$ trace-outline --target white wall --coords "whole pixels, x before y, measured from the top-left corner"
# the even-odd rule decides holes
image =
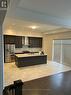
[[[0,24],[0,95],[2,95],[3,85],[3,48],[2,35],[2,26]]]

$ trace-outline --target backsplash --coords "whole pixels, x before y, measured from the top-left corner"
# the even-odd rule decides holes
[[[15,48],[15,53],[19,53],[23,51],[27,51],[34,52],[38,52],[42,50],[42,48],[29,48],[28,46],[24,46],[24,44],[22,48]]]

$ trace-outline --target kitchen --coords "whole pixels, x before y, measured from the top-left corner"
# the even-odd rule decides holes
[[[20,55],[21,56],[23,54],[27,54],[29,57],[29,54],[32,56],[36,55],[34,54],[41,55],[42,51],[42,44],[43,40],[42,39],[44,38],[40,37],[34,37],[20,36],[8,35],[4,35],[4,41],[5,49],[4,47],[5,51],[4,49],[5,54],[4,52],[5,56],[4,58],[6,59],[4,59],[5,63],[9,63],[15,61],[15,57],[16,59],[15,55]],[[42,62],[40,59],[39,63],[40,62],[40,60],[43,64],[47,62],[48,61],[44,62],[42,59]],[[33,63],[36,61],[32,62]]]
[[[13,51],[10,51],[11,54],[10,54],[11,55],[10,57],[9,60],[7,60],[7,57],[5,61],[5,64],[4,64],[4,74],[5,74],[5,81],[4,81],[4,86],[7,86],[8,84],[11,84],[13,81],[16,80],[16,79],[21,78],[21,79],[24,79],[22,78],[24,74],[24,73],[28,74],[31,70],[28,71],[29,72],[25,71],[25,67],[22,68],[17,68],[18,66],[16,65],[16,63],[14,59],[15,59],[15,56],[14,55],[21,54],[22,55],[22,54],[28,54],[30,56],[31,55],[31,56],[36,56],[34,57],[35,58],[35,60],[33,60],[34,62],[29,63],[31,64],[31,66],[27,66],[26,69],[34,69],[34,68],[37,69],[37,67],[39,67],[39,64],[46,64],[47,63],[47,58],[46,57],[48,56],[45,53],[44,54],[42,54],[44,51],[43,51],[43,33],[42,32],[37,32],[36,28],[35,30],[34,29],[32,30],[32,29],[28,28],[28,31],[26,32],[27,31],[21,28],[21,27],[24,27],[22,26],[22,22],[19,22],[17,21],[18,23],[15,22],[15,20],[14,20],[14,23],[16,23],[15,25],[12,25],[10,23],[8,24],[8,22],[7,22],[7,24],[5,24],[6,25],[6,27],[4,32],[4,45],[9,45],[11,47],[11,46],[14,46],[12,47],[13,48]],[[37,60],[35,64],[38,64],[38,66],[37,65],[34,65],[34,67],[32,67],[33,64],[32,63],[34,63],[35,61],[37,59]],[[31,78],[30,79],[34,78],[34,76],[31,75]],[[10,79],[8,79],[8,75],[10,76]],[[26,75],[24,78],[26,78],[28,76]],[[22,75],[18,77],[18,75]],[[35,58],[36,57],[38,56],[38,58]],[[44,57],[46,58],[43,60]],[[13,20],[12,21],[10,21],[12,23]],[[11,25],[11,27],[8,26]],[[30,78],[27,78],[26,80]],[[9,21],[8,19],[7,21]],[[18,27],[20,27],[19,29]],[[40,55],[42,55],[41,57]],[[44,55],[46,55],[45,57]],[[38,64],[38,62],[40,63]],[[37,66],[36,68],[35,66]],[[39,56],[40,56],[40,59]],[[43,56],[43,59],[42,56]],[[18,24],[20,24],[18,25]],[[16,28],[14,29],[14,28]],[[21,63],[21,64],[23,64]],[[28,63],[28,64],[30,64]],[[9,67],[9,66],[11,66]],[[11,49],[10,49],[11,50]],[[43,51],[43,52],[42,51]],[[13,55],[13,56],[12,55]],[[31,57],[32,58],[32,57]],[[40,60],[40,61],[39,61]],[[42,60],[42,61],[41,60]],[[43,62],[44,61],[44,62]],[[20,62],[19,62],[20,63]],[[41,63],[40,62],[41,62]],[[27,64],[27,63],[26,63]],[[32,68],[31,68],[32,67]],[[16,71],[17,70],[17,71]],[[36,70],[37,71],[37,70]],[[14,72],[15,71],[15,72]],[[36,76],[37,77],[37,76]],[[13,78],[12,78],[13,77]],[[14,78],[15,78],[15,79]],[[25,80],[25,79],[24,80]]]
[[[51,43],[54,38],[52,37],[53,38],[52,40],[50,36],[54,36],[52,35],[47,35],[43,33],[45,32],[41,32],[37,29],[39,28],[35,29],[34,29],[27,27],[28,28],[27,30],[25,26],[24,28],[23,25],[24,22],[17,20],[17,21],[12,19],[12,20],[7,18],[7,23],[4,25],[6,25],[4,29],[4,42],[5,44],[3,45],[8,45],[12,47],[14,49],[12,49],[13,51],[10,51],[11,55],[12,56],[8,59],[10,60],[4,60],[6,61],[4,65],[4,86],[6,86],[12,84],[14,80],[18,80],[21,79],[23,81],[28,81],[42,77],[43,77],[55,74],[66,71],[71,70],[71,68],[55,62],[52,62],[52,58],[50,58],[50,54],[51,54],[52,57],[52,53],[49,53],[51,52],[49,51],[53,48],[49,46],[53,43]],[[17,59],[18,61],[18,65],[17,63],[16,65],[17,61],[14,60],[16,57],[13,56],[15,55],[19,56],[21,54],[22,57],[23,53],[25,57],[26,56],[30,55],[28,56],[32,55],[30,56],[39,55],[37,56],[42,55],[41,57],[45,55],[48,57],[46,58],[42,61],[39,62],[41,62],[41,66],[40,64],[36,65],[34,65],[32,63],[30,67],[29,65],[25,66],[23,64],[23,68],[21,65],[21,67],[19,66],[20,62],[22,63],[19,58]],[[40,61],[34,60],[36,63],[36,61],[38,62],[36,64]],[[38,26],[40,25],[37,22]],[[29,55],[25,55],[25,53],[27,54]],[[30,22],[29,26],[31,24]],[[41,52],[42,50],[43,52],[43,53]],[[35,25],[37,24],[32,24]],[[41,23],[40,26],[42,25]],[[33,63],[34,63],[34,62],[30,62]],[[9,49],[11,50],[11,48]],[[19,55],[17,55],[18,53]],[[42,64],[43,63],[45,64]]]
[[[68,67],[62,64],[57,63],[59,62],[55,62],[54,63],[54,58],[52,62],[52,58],[53,54],[52,53],[54,52],[53,49],[53,40],[56,39],[66,39],[71,37],[71,33],[69,29],[61,28],[63,27],[53,25],[45,24],[41,24],[37,22],[21,20],[22,19],[18,19],[6,17],[4,23],[3,32],[4,42],[5,44],[9,44],[9,46],[13,45],[13,51],[10,52],[12,57],[8,58],[10,60],[7,60],[7,57],[6,60],[6,61],[4,65],[4,86],[5,86],[9,85],[13,83],[13,81],[21,79],[24,83],[24,81],[29,81],[35,79],[36,79],[47,76],[70,70],[71,70],[71,67]],[[38,55],[42,53],[41,51],[43,51],[44,55],[43,53],[42,56],[47,55],[47,65],[46,62],[44,62],[45,64],[30,66],[25,66],[20,68],[20,67],[18,68],[19,65],[16,64],[17,62],[17,61],[14,60],[15,57],[13,56],[12,55],[15,55],[14,54],[18,56],[17,53],[20,53],[22,56],[22,53],[29,53],[29,57],[30,56],[30,52],[32,56],[37,55],[38,53]],[[57,52],[56,52],[56,48],[55,50],[55,54],[56,53],[58,53],[58,55],[56,54],[57,57],[59,57],[59,53]],[[31,27],[36,26],[36,28],[34,29]],[[18,63],[19,64],[20,64],[20,62],[19,60]],[[21,60],[19,59],[21,58],[17,58],[17,59]],[[60,56],[59,60],[61,58]],[[33,63],[35,62],[30,62]],[[60,47],[62,47],[61,45]],[[59,48],[58,50],[60,50]],[[56,61],[58,59],[55,60]],[[42,60],[41,62],[43,62]],[[69,32],[66,32],[67,31]],[[22,62],[21,63],[22,65]]]
[[[71,16],[69,9],[70,11],[71,2],[69,1],[64,1],[64,2],[60,0],[59,1],[55,0],[42,0],[42,2],[39,0],[33,1],[35,0],[19,0],[21,1],[13,0],[9,0],[11,1],[9,6],[7,12],[5,19],[3,23],[3,33],[1,28],[0,30],[1,31],[0,40],[5,44],[0,43],[0,54],[1,52],[0,59],[1,57],[0,71],[1,79],[0,77],[1,84],[0,89],[4,90],[2,88],[11,84],[15,81],[20,79],[24,82],[37,79],[38,80],[43,77],[48,77],[48,76],[56,74],[61,73],[59,80],[58,77],[51,79],[49,80],[52,80],[52,84],[56,83],[57,85],[52,88],[56,87],[56,88],[58,91],[57,87],[59,87],[61,90],[63,94],[63,92],[61,88],[60,88],[60,84],[63,82],[64,83],[63,77],[66,79],[64,80],[68,80],[70,79],[70,76],[66,78],[65,77],[63,72],[70,71],[71,69],[70,65],[71,63],[71,39],[71,31],[70,24],[71,24],[69,19]],[[30,64],[35,66],[31,66],[27,65],[27,66],[24,65],[30,62],[30,63],[34,63],[36,64]],[[68,87],[65,87],[64,91],[65,89],[67,92],[67,88],[69,87],[69,81],[68,82]],[[26,61],[27,56],[33,60],[31,61],[28,58]],[[44,86],[46,84],[44,79]],[[66,65],[69,63],[69,66]],[[49,83],[47,80],[47,84]],[[42,86],[40,87],[43,87],[43,83]],[[26,62],[25,63],[25,64],[22,63]],[[40,83],[39,87],[41,85]],[[45,88],[46,87],[42,88],[45,89]],[[1,38],[3,37],[4,39]],[[4,49],[3,47],[4,45]],[[4,52],[4,56],[3,55]],[[36,58],[37,56],[37,60]],[[67,81],[66,82],[67,85]]]

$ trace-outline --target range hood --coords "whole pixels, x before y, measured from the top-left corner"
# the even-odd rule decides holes
[[[25,45],[28,45],[28,38],[29,37],[25,36]]]
[[[28,41],[28,37],[26,36],[24,37],[22,37],[22,44],[26,46],[30,45],[29,44]]]

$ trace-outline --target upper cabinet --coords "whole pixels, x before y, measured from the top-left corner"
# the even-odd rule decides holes
[[[15,48],[22,48],[22,36],[15,36]]]
[[[29,47],[32,48],[42,48],[42,38],[38,37],[28,37],[29,43]]]
[[[8,35],[4,35],[4,43],[7,44],[15,44],[15,48],[22,48],[22,37],[20,36],[14,36]]]
[[[4,43],[7,44],[15,44],[15,37],[10,35],[4,35]]]
[[[42,48],[42,42],[43,38],[41,37],[32,37],[20,36],[6,35],[4,35],[4,43],[7,44],[15,44],[15,48],[22,48],[23,44],[24,45],[31,48]]]

